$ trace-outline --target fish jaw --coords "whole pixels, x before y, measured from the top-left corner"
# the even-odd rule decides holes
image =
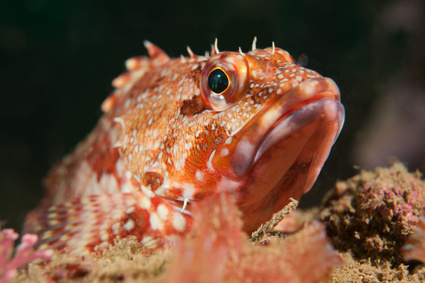
[[[224,190],[228,187],[232,187],[239,207],[243,213],[244,230],[248,232],[255,230],[261,223],[269,219],[271,215],[289,203],[290,198],[300,199],[302,195],[310,190],[329,154],[331,148],[342,128],[344,121],[344,108],[340,101],[339,89],[331,79],[322,77],[304,81],[286,94],[278,99],[252,120],[232,138],[232,142],[225,144],[215,155],[212,162],[214,168],[225,176],[220,189]],[[219,153],[224,150],[231,153],[227,157]]]

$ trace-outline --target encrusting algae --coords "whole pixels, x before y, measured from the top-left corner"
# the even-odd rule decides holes
[[[373,262],[380,262],[390,260],[391,264],[398,266],[402,261],[401,248],[405,243],[406,239],[418,222],[425,204],[425,189],[424,182],[420,179],[421,173],[409,173],[401,163],[396,163],[390,168],[377,168],[374,172],[362,171],[358,175],[343,182],[337,182],[335,188],[324,200],[320,218],[326,225],[329,237],[336,248],[342,251],[349,251],[356,257],[360,259],[369,259]]]

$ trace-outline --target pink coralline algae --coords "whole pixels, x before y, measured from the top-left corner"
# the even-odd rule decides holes
[[[402,262],[401,248],[404,244],[407,237],[412,231],[418,222],[425,203],[425,185],[419,172],[411,173],[400,163],[396,163],[390,168],[378,168],[373,172],[363,171],[358,175],[344,182],[338,182],[334,191],[325,199],[321,213],[321,219],[326,223],[328,234],[336,248],[341,251],[351,251],[356,258],[369,258],[373,261],[392,257],[391,263],[396,266]]]
[[[14,256],[11,260],[10,258],[13,251],[13,245],[15,241],[18,237],[18,234],[13,231],[13,229],[7,229],[0,231],[0,283],[7,283],[16,276],[18,272],[17,269],[29,263],[35,259],[48,257],[52,254],[51,250],[37,251],[33,251],[33,246],[37,241],[37,236],[30,234],[25,234],[23,237],[21,242],[17,248]]]
[[[285,239],[270,238],[268,246],[254,245],[245,238],[242,233],[240,217],[235,205],[228,196],[222,194],[213,196],[194,206],[195,235],[184,240],[177,248],[168,278],[168,282],[312,282],[318,282],[325,279],[334,268],[342,264],[342,259],[333,248],[328,239],[323,224],[316,221],[308,224],[299,232]]]
[[[196,234],[187,238],[177,247],[175,260],[170,269],[170,282],[183,282],[189,278],[198,283],[198,280],[208,282],[221,282],[224,277],[226,261],[230,258],[237,260],[239,259],[242,251],[243,235],[241,230],[242,226],[240,218],[240,214],[231,200],[229,195],[223,194],[218,194],[203,201],[198,204],[194,204],[193,213],[195,224]]]

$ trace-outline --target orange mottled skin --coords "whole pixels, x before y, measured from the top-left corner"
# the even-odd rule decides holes
[[[278,48],[256,49],[255,44],[249,53],[235,52],[220,52],[215,48],[210,56],[196,56],[189,50],[190,57],[171,59],[155,45],[145,42],[150,57],[135,57],[126,61],[128,71],[112,81],[115,91],[101,104],[104,114],[95,128],[77,148],[52,170],[45,181],[45,196],[40,205],[27,216],[25,231],[40,234],[39,249],[52,248],[75,254],[88,254],[98,245],[102,247],[118,236],[134,235],[148,247],[157,248],[186,233],[191,229],[190,203],[222,191],[230,192],[243,214],[244,230],[250,232],[289,202],[290,197],[298,199],[311,188],[343,124],[344,110],[339,100],[339,90],[333,81],[296,64],[287,52]],[[222,84],[222,89],[214,88],[214,78]],[[223,71],[219,78],[212,74],[216,69]]]

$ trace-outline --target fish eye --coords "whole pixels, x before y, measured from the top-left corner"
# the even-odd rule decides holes
[[[201,96],[206,108],[215,111],[222,111],[227,109],[238,103],[246,94],[248,89],[249,73],[248,63],[244,56],[238,53],[232,52],[225,52],[218,55],[211,57],[203,69],[201,75],[200,80]]]
[[[208,85],[209,89],[215,93],[219,94],[224,92],[229,86],[230,85],[228,76],[223,69],[219,68],[217,68],[213,70],[213,71],[209,73],[208,78]]]

